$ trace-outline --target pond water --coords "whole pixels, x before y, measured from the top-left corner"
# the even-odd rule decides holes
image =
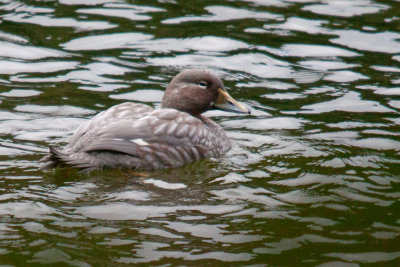
[[[199,265],[268,266],[320,266],[397,265],[400,261],[400,17],[400,1],[344,0],[294,0],[190,1],[169,0],[149,1],[90,0],[28,1],[0,0],[0,265],[17,266],[49,264],[69,266],[123,266],[138,263],[156,266]],[[188,67],[210,68],[219,74],[233,97],[252,108],[252,115],[239,115],[215,111],[205,114],[223,126],[234,146],[223,158],[204,160],[176,169],[138,173],[112,170],[82,174],[68,168],[46,171],[39,170],[39,161],[51,145],[64,145],[74,129],[100,111],[125,101],[134,101],[158,107],[164,89],[174,75]]]

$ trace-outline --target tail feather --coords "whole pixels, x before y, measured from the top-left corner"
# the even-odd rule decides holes
[[[128,167],[133,169],[137,166],[141,166],[138,158],[131,155],[126,154],[122,153],[117,153],[113,151],[72,152],[72,153],[57,149],[52,146],[49,146],[49,154],[41,160],[44,164],[42,165],[41,169],[46,169],[53,168],[59,166],[70,166],[81,169],[84,172],[88,172],[109,167],[114,168],[128,168]]]
[[[42,158],[42,159],[39,161],[44,163],[43,164],[40,168],[41,169],[46,169],[53,168],[59,165],[61,161],[59,159],[57,151],[54,147],[50,146],[49,147],[49,151],[50,153]]]
[[[40,168],[43,169],[48,169],[53,168],[59,166],[63,166],[68,165],[82,169],[85,171],[88,171],[96,169],[90,162],[83,160],[79,157],[73,157],[72,155],[59,150],[52,146],[49,146],[49,154],[42,158],[40,161],[44,163]]]
[[[50,155],[53,161],[57,162],[58,164],[56,165],[69,165],[80,169],[83,171],[91,171],[99,168],[94,162],[90,160],[90,156],[86,153],[75,153],[71,154],[58,150],[50,145]]]
[[[59,162],[65,162],[65,159],[68,157],[64,153],[58,150],[52,146],[49,146],[50,154],[50,156],[51,160]]]

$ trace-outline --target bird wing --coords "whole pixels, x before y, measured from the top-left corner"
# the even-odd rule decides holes
[[[207,148],[211,146],[211,133],[202,121],[187,114],[173,109],[163,109],[150,112],[143,117],[137,120],[121,119],[110,122],[102,127],[97,129],[95,136],[92,136],[89,143],[87,143],[78,150],[80,152],[96,152],[103,151],[127,154],[141,159],[149,164],[158,165],[162,167],[169,166],[169,167],[181,165],[188,162],[209,156],[209,152]]]
[[[73,150],[79,150],[82,143],[87,143],[96,136],[96,132],[105,127],[112,122],[118,120],[122,120],[126,119],[131,120],[137,120],[143,117],[150,112],[154,110],[153,108],[147,105],[129,102],[127,102],[115,106],[98,114],[86,123],[81,125],[74,133],[71,138],[67,147],[68,148],[73,148]]]

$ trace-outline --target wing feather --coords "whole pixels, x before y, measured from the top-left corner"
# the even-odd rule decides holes
[[[130,140],[140,139],[151,145],[155,143],[173,146],[206,146],[210,136],[210,132],[199,119],[189,118],[185,117],[192,117],[188,114],[171,109],[163,110],[163,116],[160,116],[161,112],[157,110],[149,113],[145,116],[137,120],[127,119],[120,119],[109,123],[95,130],[87,132],[87,137],[91,140],[84,140],[85,144],[82,148],[86,151],[92,147],[92,142],[96,143],[99,148],[99,140],[106,140],[111,143],[116,143],[119,139],[126,140],[122,143],[128,144]]]
[[[120,165],[128,166],[132,168],[158,168],[178,166],[191,161],[210,156],[210,149],[207,148],[209,144],[210,132],[201,120],[192,117],[188,114],[172,109],[164,109],[151,111],[136,119],[132,117],[124,118],[119,118],[115,120],[110,119],[110,116],[106,116],[105,121],[100,121],[98,116],[93,118],[86,127],[78,130],[75,137],[76,139],[66,150],[70,156],[63,161],[73,165],[86,168],[90,166],[98,168]],[[103,114],[111,114],[117,110],[111,112],[107,111]]]
[[[114,121],[128,119],[126,120],[136,121],[145,116],[149,113],[154,110],[152,107],[146,105],[135,103],[130,102],[126,102],[115,106],[98,114],[89,121],[78,128],[74,133],[71,138],[68,146],[70,147],[79,146],[79,143],[82,143],[89,139],[93,138],[97,135],[96,133]]]
[[[82,152],[104,151],[110,151],[122,153],[127,154],[134,156],[140,156],[138,155],[140,151],[138,148],[138,145],[128,140],[121,139],[117,139],[101,138],[103,139],[98,139],[92,142],[79,151]]]

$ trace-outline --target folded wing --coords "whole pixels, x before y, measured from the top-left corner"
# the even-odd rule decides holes
[[[155,169],[178,166],[210,155],[207,148],[211,145],[211,134],[200,120],[182,112],[172,109],[148,110],[138,118],[132,118],[132,116],[120,117],[116,120],[106,118],[107,122],[102,121],[96,124],[96,116],[87,126],[80,128],[74,136],[70,146],[63,151],[54,151],[53,155],[59,161],[88,170],[106,167],[117,168],[126,168]]]

